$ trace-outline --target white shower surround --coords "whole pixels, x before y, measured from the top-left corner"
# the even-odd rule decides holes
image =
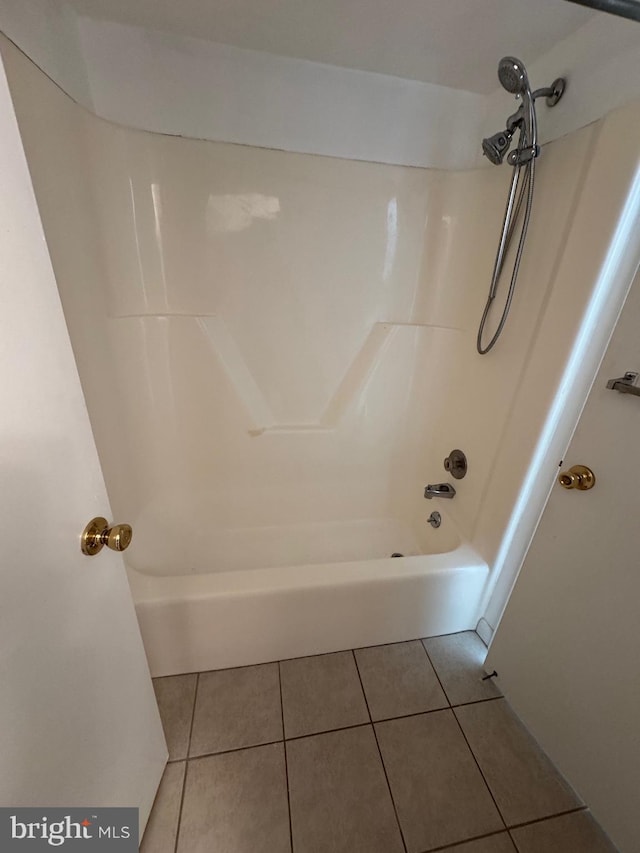
[[[182,136],[269,147],[292,151],[433,168],[460,169],[485,165],[477,139],[495,132],[504,120],[510,99],[495,79],[496,90],[486,97],[459,87],[461,79],[426,82],[236,47],[201,38],[85,17],[62,0],[0,0],[0,24],[2,31],[75,100],[102,117],[131,127]],[[608,111],[640,97],[640,29],[632,22],[599,12],[541,56],[527,48],[522,54],[534,86],[545,85],[558,75],[567,77],[571,94],[558,109],[544,110],[539,129],[541,142],[554,140],[604,116]],[[499,30],[486,19],[494,37]]]
[[[475,354],[475,331],[486,293],[504,199],[507,169],[446,172],[362,163],[155,135],[112,125],[78,107],[5,41],[3,54],[114,513],[135,526],[129,562],[132,586],[154,675],[227,666],[475,627],[489,566],[494,567],[524,480],[598,283],[599,271],[639,162],[627,140],[638,135],[637,105],[546,147],[540,161],[533,220],[512,314],[498,348],[484,359]],[[313,523],[334,536],[337,524],[398,524],[413,532],[416,553],[402,561],[364,550],[351,535],[327,558],[320,549],[310,565],[272,565],[259,547],[240,561],[234,543],[244,530],[301,529]],[[423,484],[446,479],[441,460],[455,445],[466,450],[471,467],[438,532],[426,527],[427,512],[443,505],[422,500]],[[540,476],[536,507],[552,482],[556,462],[550,458]],[[583,256],[590,264],[574,276]]]

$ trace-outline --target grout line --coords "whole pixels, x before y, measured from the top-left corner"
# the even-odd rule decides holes
[[[559,817],[579,812],[588,810],[588,806],[585,804],[574,808],[551,814],[538,818],[508,826],[508,830],[510,831],[551,820]]]
[[[524,827],[546,822],[553,819],[567,815],[577,813],[583,811],[588,811],[588,807],[585,803],[585,805],[544,817],[535,819],[530,821],[518,824],[508,827],[507,831],[510,839],[516,851],[520,850],[517,841],[513,836],[512,831]]]
[[[358,676],[359,683],[361,687],[362,693],[365,702],[370,724],[373,720],[367,696],[362,679],[357,660],[354,650],[351,650],[352,657],[354,662],[356,671]]]
[[[372,720],[372,722],[376,723],[390,722],[396,720],[436,713],[441,711],[452,710],[458,708],[464,707],[467,705],[472,705],[495,701],[505,697],[497,696],[486,699],[478,700],[467,703],[462,703],[455,705],[444,705],[440,707],[406,714],[400,714],[392,717],[388,717]]]
[[[362,723],[347,725],[325,730],[321,730],[270,741],[249,744],[218,751],[191,755],[180,758],[169,760],[167,764],[179,763],[186,760],[191,760],[236,752],[263,746],[292,741],[362,727],[369,724],[369,721]],[[426,715],[476,704],[495,701],[504,698],[500,696],[452,706],[444,706],[423,711],[371,720],[371,723],[377,724]]]
[[[283,703],[282,688],[280,666],[280,662],[278,662],[278,674],[282,724],[283,744],[283,748],[285,767],[285,773],[287,793],[287,800],[289,824],[290,841],[291,851],[293,851],[293,844],[292,823],[289,780],[287,752],[285,738],[284,706]]]
[[[367,722],[326,730],[300,735],[294,736],[285,740],[278,740],[248,744],[247,745],[213,752],[209,752],[196,755],[190,756],[188,760],[193,761],[242,751],[291,742],[341,731],[360,728],[371,725],[369,721]]]
[[[401,839],[405,853],[408,851],[407,845],[400,821],[396,805],[381,750],[375,726],[373,724],[371,712],[359,669],[357,659],[353,649],[352,653],[361,687],[364,696],[367,709],[371,722],[371,726],[375,740],[383,771],[387,785]]]
[[[488,783],[463,729],[452,707],[451,711],[454,719],[460,730],[472,757],[480,773],[486,787],[493,801],[499,816],[506,830],[507,827],[506,822],[490,787]],[[422,643],[425,652],[434,670],[443,690],[444,688],[436,669],[432,662],[427,649],[424,643]]]
[[[210,752],[191,756],[188,761],[197,761],[203,759],[240,752],[252,749],[256,749],[267,746],[271,746],[284,743],[284,740],[277,740],[251,744],[244,746],[227,749],[214,752]]]
[[[490,833],[463,839],[458,841],[424,851],[422,853],[440,853],[440,851],[445,851],[475,842],[475,841],[482,840],[500,835],[508,834],[508,830],[501,829]]]
[[[191,745],[191,741],[195,715],[195,711],[199,682],[199,674],[196,674],[196,682],[194,691],[193,702],[191,717],[187,747],[187,751],[185,759],[185,771],[183,777],[182,789],[176,831],[176,836],[175,840],[174,853],[177,853],[179,837],[181,826],[182,814],[186,789],[187,777],[189,770],[189,756]]]
[[[373,720],[355,724],[341,726],[329,729],[325,729],[287,737],[283,739],[249,744],[213,752],[208,752],[196,755],[189,755],[188,760],[194,760],[237,752],[280,743],[286,743],[290,742],[351,729],[361,728],[368,725],[390,722],[397,720],[429,715],[453,709],[449,706],[443,707],[420,712]],[[478,701],[483,702],[496,701],[504,697],[492,697],[494,698]],[[181,758],[167,763],[177,763],[186,759]],[[464,707],[464,705],[457,705],[453,708]],[[464,704],[478,704],[478,702]]]
[[[433,662],[430,657],[424,641],[421,639],[420,644],[425,652],[426,658],[432,669],[442,690],[446,700],[448,704],[448,708],[452,708],[451,702],[445,689],[444,685],[436,668]]]
[[[500,809],[483,771],[473,751],[462,726],[454,712],[453,714],[454,718],[459,728],[476,765],[479,771],[487,789],[494,803],[499,816],[502,821],[506,830],[507,826],[506,821]]]
[[[190,757],[191,743],[194,724],[195,714],[199,686],[200,674],[199,672],[197,675],[195,688],[194,692],[194,696],[189,733],[187,752],[187,759]]]
[[[256,663],[245,664],[236,666],[222,667],[198,671],[179,672],[160,676],[152,676],[152,682],[161,681],[170,678],[177,678],[188,675],[203,675],[215,672],[224,672],[232,670],[254,668],[276,664],[280,661],[276,660],[263,661]]]
[[[372,720],[373,723],[378,724],[411,718],[412,717],[425,716],[429,714],[433,714],[442,711],[450,710],[449,705],[441,707],[408,714],[403,714],[392,717],[388,717]]]
[[[185,793],[186,789],[187,775],[189,771],[189,765],[188,760],[184,760],[185,765],[182,783],[182,788],[177,822],[174,849],[174,853],[177,853],[181,824]]]
[[[466,702],[460,702],[450,706],[452,709],[464,707],[471,705],[484,704],[482,703],[497,701],[505,698],[503,694],[498,695],[481,699],[473,700]]]
[[[293,736],[286,739],[286,742],[296,741],[303,739],[346,730],[361,728],[371,724],[370,720],[366,722],[344,726],[338,727],[331,729],[318,731],[300,735]]]
[[[353,650],[349,648],[341,648],[333,651],[313,653],[308,655],[296,656],[288,658],[280,659],[279,663],[286,663],[292,661],[302,660],[319,657],[341,654],[347,654]]]

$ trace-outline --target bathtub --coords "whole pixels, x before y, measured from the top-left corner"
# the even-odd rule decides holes
[[[129,579],[152,675],[158,676],[233,667],[474,629],[478,618],[479,601],[489,572],[486,563],[459,536],[445,515],[442,526],[418,542],[409,529],[396,520],[378,519],[328,525],[322,546],[321,525],[246,531],[246,548],[237,550],[242,538],[237,531],[225,540],[234,543],[234,570],[216,554],[215,564],[223,570],[160,575],[128,565]],[[303,541],[307,543],[308,558],[305,564],[267,565],[283,551],[279,543],[286,541],[292,546],[289,553],[298,555]],[[263,540],[266,566],[247,568],[260,552],[259,541]],[[406,557],[390,558],[390,548],[399,542]],[[350,559],[335,559],[339,553],[347,553]]]

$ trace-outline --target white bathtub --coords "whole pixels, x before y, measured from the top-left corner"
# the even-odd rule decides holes
[[[180,575],[155,575],[129,567],[130,582],[152,675],[157,676],[238,666],[473,629],[477,623],[479,601],[488,573],[488,567],[469,546],[461,542],[446,519],[441,530],[432,532],[433,551],[450,545],[445,553],[415,554],[403,558],[371,557],[371,540],[363,541],[362,559]],[[361,535],[368,527],[359,522],[357,528]],[[385,535],[378,540],[386,547]]]

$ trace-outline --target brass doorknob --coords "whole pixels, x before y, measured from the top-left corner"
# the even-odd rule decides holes
[[[580,465],[574,465],[567,471],[561,473],[558,478],[558,482],[566,489],[589,490],[595,485],[596,478],[592,470],[586,466]]]
[[[124,551],[130,545],[132,538],[132,527],[127,524],[120,524],[109,526],[107,520],[101,517],[96,517],[87,524],[81,536],[81,549],[83,554],[92,556],[98,553],[105,545],[110,549],[120,552]]]

